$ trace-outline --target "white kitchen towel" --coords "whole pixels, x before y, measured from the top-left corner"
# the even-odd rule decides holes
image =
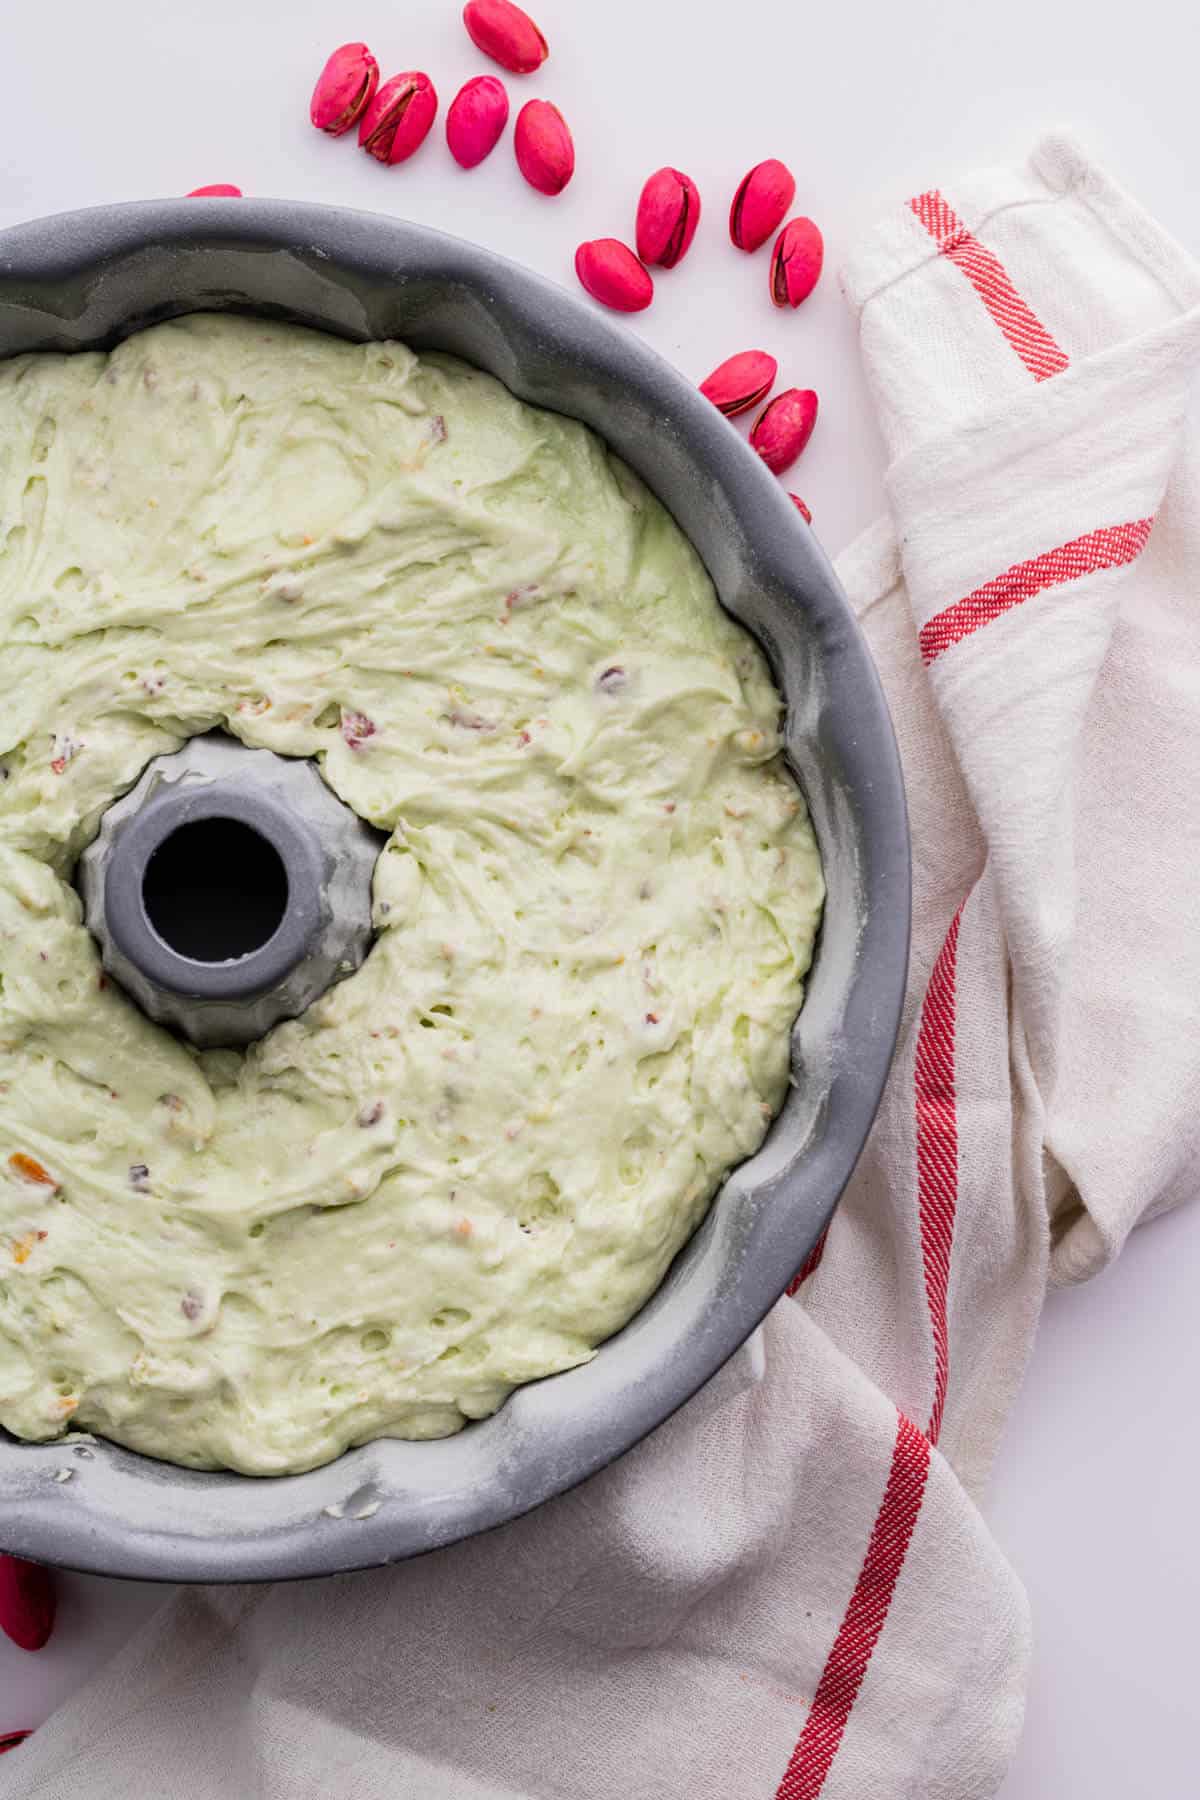
[[[200,1589],[173,1598],[119,1659],[0,1766],[0,1798],[230,1800],[673,1800],[700,1792],[737,1800],[968,1800],[994,1792],[1019,1730],[1030,1643],[1024,1596],[976,1509],[1002,1421],[1025,1364],[1048,1278],[1085,1277],[1114,1255],[1133,1223],[1190,1195],[1200,1145],[1200,510],[1200,271],[1066,140],[1043,141],[1026,168],[952,181],[899,205],[854,261],[846,280],[889,447],[891,513],[840,564],[890,694],[908,783],[916,857],[913,966],[898,1054],[877,1127],[824,1245],[750,1347],[688,1408],[609,1471],[510,1527],[391,1571],[264,1589]]]

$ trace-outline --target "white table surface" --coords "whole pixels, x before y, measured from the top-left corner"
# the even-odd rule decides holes
[[[775,313],[766,296],[764,255],[747,261],[727,245],[723,221],[729,191],[751,162],[778,154],[798,173],[797,206],[821,222],[831,266],[879,210],[977,163],[1013,159],[1047,126],[1068,123],[1194,252],[1200,249],[1194,186],[1200,160],[1193,8],[1167,0],[1011,0],[995,9],[965,0],[860,0],[860,5],[802,6],[793,1],[539,0],[533,9],[551,41],[552,59],[538,75],[508,82],[515,105],[536,92],[557,101],[575,128],[579,172],[564,197],[548,202],[521,183],[506,139],[488,163],[467,175],[452,165],[439,130],[409,166],[383,171],[352,145],[323,139],[306,122],[310,85],[327,51],[350,34],[367,38],[386,69],[427,68],[447,104],[462,79],[487,67],[461,31],[456,0],[357,0],[350,12],[329,0],[206,0],[202,8],[140,0],[62,0],[5,9],[0,225],[59,210],[233,180],[251,193],[334,202],[406,215],[482,241],[571,286],[573,246],[583,237],[630,234],[640,180],[664,161],[686,168],[699,183],[709,211],[688,262],[660,280],[654,306],[629,325],[696,379],[729,352],[757,343],[779,355],[782,383],[816,386],[823,402],[818,433],[789,484],[807,496],[824,544],[835,555],[882,507],[882,452],[858,367],[852,324],[831,278],[797,315]],[[1134,1238],[1121,1264],[1089,1288],[1053,1297],[1000,1460],[991,1510],[996,1532],[1031,1590],[1039,1641],[1025,1737],[1002,1800],[1125,1800],[1134,1793],[1179,1800],[1197,1793],[1195,1740],[1200,1721],[1191,1626],[1200,1598],[1193,1529],[1200,1442],[1193,1397],[1200,1367],[1191,1296],[1200,1284],[1200,1209],[1158,1222]],[[36,1657],[0,1642],[0,1729],[37,1723],[162,1600],[163,1590],[68,1576],[55,1639]]]

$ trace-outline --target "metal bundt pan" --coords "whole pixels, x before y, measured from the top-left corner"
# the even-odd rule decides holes
[[[866,648],[829,563],[778,482],[704,397],[632,334],[546,281],[466,242],[380,216],[291,202],[192,200],[112,206],[33,222],[0,233],[0,354],[104,347],[155,321],[190,311],[232,309],[292,320],[358,340],[392,338],[455,353],[493,373],[521,398],[583,419],[643,476],[698,547],[726,607],[759,637],[787,699],[787,751],[810,802],[829,892],[819,947],[793,1044],[794,1086],[762,1150],[733,1174],[655,1296],[586,1366],[520,1388],[496,1415],[440,1442],[374,1441],[309,1474],[270,1479],[184,1470],[100,1441],[81,1447],[23,1444],[0,1432],[0,1547],[79,1569],[130,1577],[229,1581],[308,1576],[383,1563],[432,1549],[512,1518],[596,1471],[651,1431],[707,1381],[755,1328],[816,1242],[854,1166],[878,1103],[898,1028],[909,942],[909,851],[902,781],[888,713]]]

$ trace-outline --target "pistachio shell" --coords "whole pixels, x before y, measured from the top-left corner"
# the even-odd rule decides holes
[[[548,46],[545,38],[533,20],[511,0],[469,0],[463,10],[463,21],[471,40],[482,53],[513,73],[529,73],[539,67],[548,56]]]
[[[643,187],[637,212],[636,235],[637,253],[643,262],[669,268],[675,267],[690,247],[700,218],[701,204],[699,192],[694,182],[684,173],[669,166],[660,169],[649,177]]]
[[[762,350],[749,350],[732,356],[719,365],[700,385],[700,389],[727,417],[733,417],[764,401],[776,377],[778,365],[774,357]]]
[[[653,299],[653,280],[628,246],[612,237],[580,243],[575,255],[575,269],[581,284],[593,298],[616,310],[631,312],[643,310]]]
[[[795,195],[795,181],[789,169],[777,159],[767,159],[750,170],[736,190],[731,207],[729,226],[731,240],[735,246],[748,252],[756,250],[777,230],[785,217]]]
[[[464,168],[475,167],[491,153],[503,131],[509,112],[508,95],[501,80],[490,76],[480,76],[467,81],[452,101],[446,117],[446,140],[454,159]]]
[[[378,89],[362,117],[359,129],[359,145],[383,164],[394,164],[408,159],[420,146],[429,132],[436,114],[438,102],[436,91],[428,75],[420,71],[408,71],[391,78]]]
[[[812,523],[812,514],[806,502],[798,495],[794,493],[789,493],[789,497],[806,522],[811,525]]]
[[[770,270],[770,287],[772,300],[776,306],[797,308],[815,288],[822,270],[824,249],[822,235],[815,222],[805,216],[789,220],[780,232],[773,249]]]
[[[335,49],[328,58],[314,88],[310,108],[310,118],[314,127],[334,136],[340,136],[358,122],[375,93],[379,76],[378,63],[364,42],[350,42]]]
[[[39,1650],[51,1636],[56,1612],[56,1593],[53,1576],[49,1568],[9,1555],[0,1555],[0,1629],[20,1648],[29,1651]]]
[[[185,197],[243,197],[242,190],[237,186],[230,184],[209,184],[189,191]]]
[[[559,109],[547,100],[535,99],[526,103],[518,115],[514,131],[514,151],[521,173],[536,190],[548,196],[558,195],[571,179],[576,164],[572,136]]]
[[[784,391],[768,404],[755,422],[750,433],[750,443],[774,474],[782,473],[795,462],[809,441],[816,422],[819,396],[812,390],[800,390],[793,388]]]

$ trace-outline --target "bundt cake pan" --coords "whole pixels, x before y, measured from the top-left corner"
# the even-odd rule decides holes
[[[0,1548],[66,1566],[126,1577],[213,1581],[310,1576],[395,1561],[506,1521],[595,1472],[664,1420],[720,1368],[776,1301],[826,1225],[870,1129],[894,1046],[906,972],[909,920],[909,847],[901,776],[888,712],[867,650],[829,563],[779,483],[709,402],[630,331],[545,280],[469,243],[382,216],[279,200],[187,200],[106,207],[27,223],[0,233],[0,354],[104,347],[166,316],[224,308],[291,320],[355,339],[388,338],[455,353],[496,375],[522,399],[583,419],[641,474],[699,549],[724,604],[762,642],[787,701],[786,751],[808,798],[824,861],[828,899],[807,995],[793,1035],[793,1086],[762,1149],[732,1174],[655,1296],[587,1365],[520,1388],[494,1416],[440,1442],[374,1441],[309,1474],[271,1479],[188,1471],[104,1442],[27,1444],[0,1433]]]

